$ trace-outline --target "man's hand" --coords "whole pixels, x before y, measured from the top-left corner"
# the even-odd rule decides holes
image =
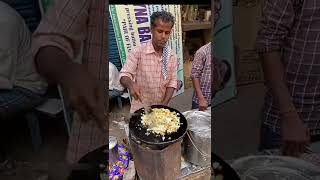
[[[131,96],[133,96],[135,100],[142,101],[141,97],[141,93],[140,88],[136,83],[132,82],[128,88]]]
[[[167,106],[169,103],[174,93],[175,89],[176,88],[168,87],[167,86],[165,93],[165,94],[162,101],[161,100],[161,104]]]
[[[126,76],[124,76],[120,78],[120,82],[124,87],[128,89],[131,96],[135,98],[134,99],[142,102],[141,95],[140,87],[133,81],[128,77]]]
[[[106,110],[105,105],[105,100],[106,100],[104,95],[105,91],[103,87],[103,84],[108,82],[97,82],[87,70],[87,67],[84,65],[73,63],[66,53],[60,49],[52,46],[51,46],[41,48],[36,56],[35,61],[38,72],[50,82],[57,84],[61,84],[63,89],[67,96],[71,104],[71,105],[78,114],[79,113],[81,121],[95,120],[98,124],[99,128],[105,132],[108,128],[107,118],[105,114]]]
[[[278,106],[281,113],[280,120],[281,118],[282,143],[282,153],[285,155],[294,156],[298,156],[305,151],[306,148],[309,143],[310,138],[309,134],[307,130],[295,109],[296,108],[292,100],[295,97],[292,97],[286,82],[285,75],[285,66],[281,63],[283,62],[281,58],[282,56],[280,51],[273,51],[266,53],[262,54],[263,59],[262,64],[265,80],[266,78],[266,84],[271,91],[275,105]],[[288,112],[289,109],[293,110]]]
[[[108,128],[107,118],[105,114],[106,111],[104,103],[105,103],[105,98],[103,84],[104,82],[99,82],[92,77],[87,71],[83,65],[76,65],[70,69],[68,76],[61,82],[63,88],[66,94],[69,99],[72,106],[77,113],[79,113],[81,121],[87,121],[92,120],[96,121],[100,129],[105,132]]]
[[[301,154],[305,152],[307,147],[310,143],[310,137],[309,132],[308,130],[300,119],[297,113],[293,112],[294,113],[290,113],[283,115],[281,120],[282,124],[281,128],[282,132],[282,140],[283,142],[282,147],[282,151],[283,155],[293,156],[297,157]]]
[[[200,111],[204,111],[207,110],[208,106],[208,103],[206,99],[204,98],[200,98],[199,101],[199,109]]]

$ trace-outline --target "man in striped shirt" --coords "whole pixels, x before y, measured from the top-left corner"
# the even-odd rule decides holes
[[[211,103],[212,94],[211,89],[212,86],[211,81],[211,71],[212,67],[211,66],[211,42],[210,42],[200,48],[195,54],[194,59],[192,65],[191,76],[193,84],[195,90],[192,101],[192,109],[198,109],[201,111],[205,111],[207,108]]]
[[[261,25],[257,39],[257,46],[258,52],[263,56],[263,66],[266,80],[267,92],[265,99],[264,116],[261,131],[261,135],[260,150],[281,148],[285,155],[297,156],[306,151],[311,142],[316,142],[320,140],[320,40],[320,8],[318,1],[314,0],[266,0],[263,5],[263,9]]]
[[[168,49],[168,42],[174,23],[174,17],[168,12],[162,11],[160,12],[156,12],[151,15],[151,27],[152,39],[150,42],[144,43],[140,46],[130,51],[126,63],[120,73],[120,81],[122,85],[128,89],[130,93],[134,98],[132,102],[130,112],[132,113],[141,108],[144,107],[143,104],[149,105],[160,104],[167,105],[172,97],[175,89],[177,88],[177,58],[175,54]]]
[[[51,82],[56,83],[61,85],[75,111],[67,153],[67,160],[71,163],[75,163],[83,156],[89,152],[103,145],[107,144],[108,134],[107,128],[108,123],[105,114],[108,104],[108,100],[105,96],[105,90],[107,90],[108,77],[107,70],[108,66],[107,57],[107,33],[106,29],[107,25],[107,1],[101,0],[62,0],[60,1],[53,1],[33,36],[33,45],[32,49],[39,73],[45,77]]]

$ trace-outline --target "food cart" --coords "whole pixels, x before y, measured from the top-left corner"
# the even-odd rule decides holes
[[[209,180],[211,176],[211,156],[210,160],[202,161],[200,157],[202,152],[201,146],[197,145],[200,151],[197,156],[193,149],[189,147],[187,141],[190,133],[185,132],[180,138],[176,138],[177,141],[181,140],[181,142],[176,145],[171,146],[172,149],[174,146],[178,146],[178,154],[175,150],[175,156],[178,157],[179,164],[178,164],[172,160],[173,158],[164,159],[164,162],[153,166],[151,162],[147,162],[150,157],[155,161],[159,161],[164,158],[151,157],[151,156],[142,158],[135,155],[136,159],[132,158],[131,164],[130,168],[135,169],[133,171],[128,168],[126,172],[134,173],[134,176],[130,175],[125,175],[125,177],[138,178],[138,174],[136,169],[140,164],[140,169],[149,169],[145,167],[141,168],[141,164],[147,163],[150,166],[159,167],[163,168],[164,163],[176,164],[176,167],[170,167],[173,168],[179,168],[179,174],[177,179],[186,180],[192,179],[197,180]],[[127,148],[130,153],[135,152],[134,154],[137,154],[136,150],[140,148],[130,140],[129,126],[131,117],[126,117],[122,115],[118,115],[113,122],[110,122],[109,130],[110,136],[116,137],[118,143],[123,145]],[[189,117],[195,119],[195,116],[198,116],[195,110],[181,113],[183,117]],[[211,109],[206,112],[201,112],[203,117],[204,113],[210,125],[209,127],[211,131]],[[208,145],[203,147],[207,148],[205,154],[211,154],[211,144],[210,149],[208,149]],[[168,168],[164,168],[164,170],[159,172],[171,173],[174,171],[169,171]],[[196,138],[195,134],[193,134],[192,138]],[[210,143],[211,139],[205,140]],[[134,150],[130,149],[134,146]],[[186,149],[189,149],[187,154]],[[195,163],[188,162],[189,160]],[[158,156],[162,156],[159,153]],[[198,165],[200,162],[201,166]],[[197,138],[197,143],[199,140]],[[144,151],[144,156],[146,153]],[[190,141],[189,144],[190,147]]]

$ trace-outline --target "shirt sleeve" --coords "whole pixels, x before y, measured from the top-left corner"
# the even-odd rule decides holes
[[[137,69],[138,61],[140,57],[140,51],[139,47],[136,48],[131,50],[128,54],[128,56],[126,62],[122,68],[120,72],[120,78],[125,76],[126,77],[130,78],[133,81],[135,78]]]
[[[282,44],[283,46],[283,41],[288,34],[289,29],[291,28],[293,23],[295,14],[293,6],[293,0],[265,0],[262,11],[262,18],[260,24],[260,28],[258,32],[256,46],[258,53],[262,53],[281,50]]]
[[[69,58],[74,59],[80,52],[84,42],[87,36],[88,22],[88,15],[90,0],[67,0],[63,1],[55,1],[45,14],[36,30],[33,35],[33,40],[32,53],[35,57],[40,48],[47,46],[54,46],[59,48],[65,52],[69,57]]]
[[[204,67],[205,61],[205,56],[203,52],[204,51],[198,50],[195,54],[194,59],[192,63],[191,76],[191,78],[200,78],[201,75]]]
[[[178,60],[176,55],[172,55],[171,58],[171,62],[173,63],[171,73],[169,74],[171,74],[169,82],[167,87],[171,87],[177,89],[178,77]]]

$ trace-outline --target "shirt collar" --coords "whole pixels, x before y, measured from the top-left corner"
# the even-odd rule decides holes
[[[156,52],[153,45],[152,46],[152,41],[150,41],[146,43],[147,47],[146,48],[146,52],[145,50],[146,54],[149,54],[156,53]],[[173,54],[172,49],[170,55],[171,57]]]
[[[152,41],[150,41],[146,43],[147,47],[146,50],[146,54],[149,54],[156,53],[156,52],[152,44]]]

